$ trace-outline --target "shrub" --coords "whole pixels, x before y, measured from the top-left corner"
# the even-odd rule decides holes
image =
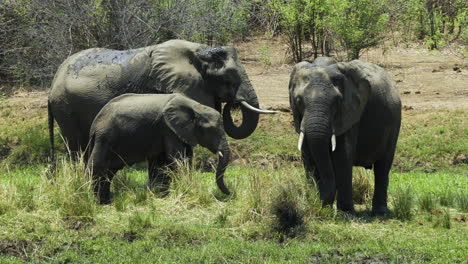
[[[328,4],[323,0],[293,0],[289,1],[271,0],[270,4],[275,13],[279,14],[281,18],[280,23],[288,38],[288,43],[292,53],[294,61],[297,62],[301,61],[305,58],[304,51],[304,44],[306,41],[310,41],[314,58],[318,56],[318,49],[321,48],[324,55],[328,55],[328,51],[324,50],[325,45],[321,45],[326,41],[325,36],[324,19],[328,14]]]
[[[388,16],[385,12],[385,7],[383,1],[363,0],[331,0],[331,12],[326,21],[327,24],[341,41],[347,52],[348,60],[358,59],[363,49],[375,46],[383,39],[382,36],[385,30],[388,20]]]
[[[270,211],[274,218],[272,225],[273,229],[281,234],[288,236],[293,237],[305,231],[306,227],[306,223],[315,218],[322,218],[329,217],[327,209],[322,209],[321,201],[316,186],[309,183],[307,179],[301,174],[294,173],[293,175],[286,175],[289,177],[281,177],[280,182],[275,186],[273,186],[272,193],[273,197],[270,203]]]

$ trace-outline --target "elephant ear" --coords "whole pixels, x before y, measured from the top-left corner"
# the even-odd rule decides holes
[[[151,93],[177,93],[189,94],[192,90],[196,90],[203,85],[203,79],[201,74],[203,70],[202,62],[198,58],[197,53],[206,47],[203,45],[182,40],[171,40],[157,45],[148,47],[147,52],[148,56],[151,60],[151,70],[147,81],[148,89]]]
[[[338,63],[337,66],[339,70],[345,77],[343,81],[340,85],[340,90],[342,94],[342,102],[337,114],[338,116],[334,124],[335,134],[340,135],[344,133],[360,120],[362,114],[365,108],[371,92],[371,73],[366,64],[357,60],[349,62]]]
[[[163,112],[164,119],[169,128],[185,143],[191,145],[189,146],[195,147],[198,143],[198,142],[195,136],[195,123],[196,115],[193,108],[187,103],[187,99],[181,97],[181,96],[177,96],[169,102],[164,109]]]
[[[301,123],[302,117],[297,106],[298,100],[302,100],[298,94],[303,93],[304,85],[304,78],[307,74],[307,69],[311,68],[311,64],[307,62],[300,62],[294,66],[293,70],[290,77],[289,86],[289,96],[290,106],[292,110],[295,129],[297,133],[301,133]]]

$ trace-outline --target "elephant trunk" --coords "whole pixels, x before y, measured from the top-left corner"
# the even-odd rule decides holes
[[[228,102],[223,109],[223,122],[226,133],[231,137],[235,139],[242,139],[251,135],[255,130],[259,121],[259,113],[268,114],[275,113],[275,111],[271,111],[259,109],[258,99],[254,89],[243,67],[239,65],[240,76],[242,81],[238,89],[233,102]],[[236,126],[233,121],[231,113],[231,108],[235,105],[239,105],[242,113],[242,123],[240,126]]]
[[[229,195],[230,193],[229,189],[226,186],[224,182],[224,173],[229,162],[230,158],[230,152],[228,143],[226,139],[227,138],[223,138],[218,148],[218,163],[216,171],[216,181],[217,185],[221,191],[225,194]]]
[[[319,188],[320,197],[324,206],[333,204],[336,192],[335,174],[330,151],[330,140],[332,136],[332,129],[329,118],[325,113],[322,113],[318,112],[307,113],[304,117],[305,123],[304,129],[307,140],[308,147],[311,152],[314,161],[319,175],[317,184]]]

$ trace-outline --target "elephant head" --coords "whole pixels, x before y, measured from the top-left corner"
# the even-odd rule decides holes
[[[151,77],[158,79],[151,83],[158,85],[156,89],[165,93],[179,92],[200,103],[213,108],[220,112],[222,103],[226,103],[223,112],[224,129],[228,135],[236,139],[246,138],[255,130],[259,120],[259,113],[275,113],[271,111],[259,109],[258,98],[245,70],[238,59],[236,49],[229,46],[211,47],[195,43],[179,40],[173,40],[155,46],[150,49],[149,54],[152,59],[152,68]],[[240,105],[243,118],[242,124],[238,127],[233,123],[230,111],[233,105]]]
[[[223,125],[220,114],[212,108],[202,105],[182,96],[177,96],[166,105],[163,112],[164,119],[167,125],[179,138],[183,142],[193,147],[199,144],[212,152],[218,154],[218,163],[216,171],[216,182],[220,190],[227,195],[231,193],[224,183],[224,173],[230,159],[230,152],[228,143],[223,129]]]
[[[357,61],[345,63],[338,63],[325,66],[316,66],[310,63],[304,62],[299,63],[295,66],[290,78],[289,89],[290,104],[293,111],[295,130],[300,134],[298,145],[299,150],[306,148],[311,151],[312,158],[319,175],[318,184],[322,200],[326,204],[333,203],[335,191],[335,175],[331,156],[336,147],[336,137],[345,133],[354,125],[359,122],[371,92],[369,78],[362,69],[367,66]],[[303,146],[304,138],[306,138],[307,146]]]

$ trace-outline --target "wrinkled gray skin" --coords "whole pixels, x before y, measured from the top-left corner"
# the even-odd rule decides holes
[[[303,160],[306,173],[309,178],[313,175],[318,185],[321,199],[325,206],[333,204],[336,195],[338,209],[347,212],[354,213],[354,208],[352,196],[352,166],[359,166],[374,169],[375,183],[372,212],[376,215],[390,213],[387,204],[387,189],[389,180],[388,175],[392,164],[401,122],[401,105],[398,93],[391,83],[389,76],[383,69],[376,65],[356,60],[349,62],[338,63],[322,61],[316,64],[304,62],[296,64],[291,75],[289,86],[290,105],[293,111],[295,128],[298,133],[303,133],[304,137],[302,144],[298,145],[302,152]],[[332,151],[332,134],[336,134],[336,150]]]
[[[181,40],[172,40],[160,44],[143,48],[123,51],[100,48],[93,48],[76,53],[65,60],[59,68],[54,78],[49,95],[48,105],[49,115],[49,131],[51,136],[52,154],[53,158],[53,122],[55,118],[71,151],[85,150],[89,137],[89,129],[94,118],[101,108],[113,98],[125,93],[181,93],[204,105],[211,107],[221,112],[221,102],[227,102],[223,112],[225,133],[234,138],[239,139],[249,136],[256,128],[259,118],[259,113],[252,111],[241,105],[243,120],[242,124],[238,127],[233,124],[230,112],[231,106],[243,101],[256,108],[259,107],[257,96],[243,67],[240,63],[235,49],[229,46],[213,47]]]
[[[219,155],[218,166],[216,172],[217,185],[224,194],[230,193],[223,180],[223,175],[230,158],[230,153],[227,140],[225,136],[221,115],[214,109],[200,104],[193,100],[179,94],[125,94],[113,99],[101,109],[91,126],[90,135],[89,158],[87,165],[93,175],[95,191],[101,203],[110,203],[110,182],[115,173],[122,168],[144,160],[148,161],[149,182],[163,192],[167,190],[169,180],[165,173],[167,166],[174,165],[175,159],[186,157],[187,145],[194,147],[198,144]]]

